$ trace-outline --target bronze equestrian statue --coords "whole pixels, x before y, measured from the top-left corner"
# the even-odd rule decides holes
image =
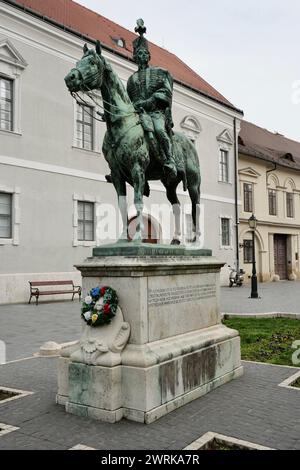
[[[193,242],[198,244],[200,236],[199,220],[200,216],[200,191],[201,179],[199,161],[196,149],[188,137],[181,133],[173,132],[172,108],[173,80],[169,72],[160,68],[149,66],[150,56],[148,43],[144,36],[146,30],[143,20],[138,20],[136,31],[140,36],[133,42],[134,58],[139,70],[129,78],[126,91],[121,81],[102,54],[100,42],[97,41],[95,50],[84,46],[84,56],[64,79],[71,94],[76,97],[78,92],[89,93],[98,89],[102,96],[104,112],[103,116],[107,129],[103,143],[103,153],[111,171],[111,175],[107,179],[112,182],[117,192],[123,224],[123,230],[120,240],[128,241],[128,221],[126,191],[126,182],[134,188],[134,201],[137,213],[137,226],[134,242],[142,243],[143,221],[143,196],[150,196],[149,180],[160,180],[165,187],[168,200],[172,205],[175,218],[175,231],[172,244],[180,244],[181,231],[180,212],[180,204],[176,192],[178,185],[182,181],[184,190],[188,190],[192,205],[193,230],[194,234]]]
[[[159,145],[159,151],[154,153],[161,163],[165,172],[166,176],[175,179],[177,175],[177,170],[173,155],[172,142],[171,142],[173,123],[171,111],[172,110],[173,88],[173,79],[168,71],[157,67],[148,66],[151,59],[147,40],[143,37],[146,31],[143,20],[138,20],[138,27],[134,30],[139,33],[140,37],[133,42],[133,58],[138,66],[138,71],[133,74],[129,79],[127,85],[127,92],[136,110],[140,115],[141,121],[145,130],[148,134],[149,144],[152,145],[154,137],[156,137]],[[145,113],[150,118],[145,117]]]

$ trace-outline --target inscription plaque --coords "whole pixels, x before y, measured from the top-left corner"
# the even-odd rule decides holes
[[[201,285],[182,287],[177,287],[166,289],[161,289],[149,290],[148,299],[148,306],[159,306],[164,305],[186,303],[198,300],[212,298],[216,296],[216,288],[215,284],[204,284],[206,285]]]

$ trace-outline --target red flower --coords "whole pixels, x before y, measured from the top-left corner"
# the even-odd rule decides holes
[[[109,314],[110,312],[110,305],[109,304],[105,304],[103,310],[104,310],[104,314]]]
[[[107,288],[106,287],[102,287],[100,292],[101,296],[104,296],[105,293]]]

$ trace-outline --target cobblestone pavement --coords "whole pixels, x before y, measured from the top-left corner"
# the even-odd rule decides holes
[[[67,301],[63,302],[42,303],[36,307],[35,304],[5,305],[0,305],[0,340],[4,341],[6,345],[6,360],[10,361],[30,356],[39,350],[40,346],[47,341],[54,341],[60,343],[76,340],[79,336],[81,330],[80,323],[80,303],[74,300],[74,302]]]
[[[282,281],[275,283],[263,283],[259,284],[258,289],[261,299],[249,299],[251,291],[251,285],[247,284],[240,288],[236,287],[232,288],[226,287],[221,287],[221,313],[265,313],[269,312],[282,313],[300,313],[300,281],[293,282],[289,281]]]
[[[0,385],[35,392],[32,395],[9,402],[0,404],[0,423],[18,427],[18,430],[0,437],[0,449],[68,449],[79,444],[102,450],[138,450],[177,450],[182,449],[209,431],[245,440],[277,449],[300,449],[300,391],[282,388],[277,385],[300,369],[245,363],[245,375],[238,379],[179,409],[148,426],[123,420],[116,424],[108,424],[66,414],[64,408],[55,404],[56,382],[56,358],[33,358],[0,366]]]

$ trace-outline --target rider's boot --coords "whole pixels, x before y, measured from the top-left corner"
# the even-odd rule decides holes
[[[169,137],[160,135],[160,138],[161,144],[163,151],[164,157],[164,161],[163,166],[165,174],[167,178],[172,180],[177,178],[177,168],[174,159],[172,149],[172,145],[170,141]]]

